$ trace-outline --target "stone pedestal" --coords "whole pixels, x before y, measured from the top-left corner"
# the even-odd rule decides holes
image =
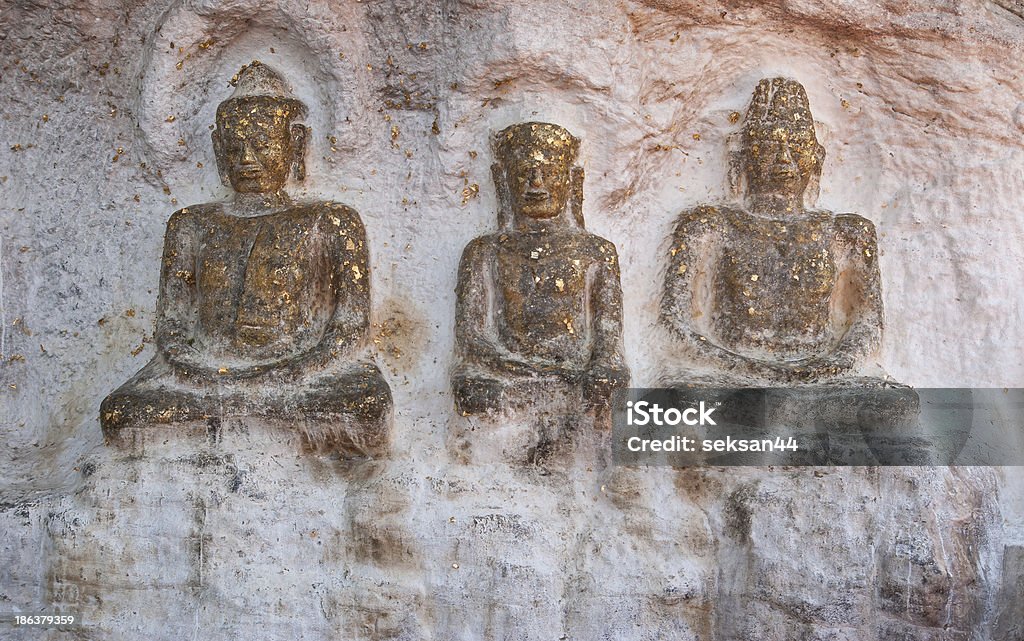
[[[201,423],[175,424],[140,430],[129,448],[103,450],[83,467],[84,482],[77,494],[62,501],[51,519],[52,563],[47,581],[56,606],[82,614],[91,639],[135,639],[151,636],[158,625],[161,638],[192,638],[197,632],[205,638],[336,638],[354,629],[388,630],[391,638],[417,638],[416,586],[403,586],[404,577],[418,575],[420,558],[412,533],[397,515],[410,509],[408,479],[390,476],[386,466],[372,462],[357,463],[305,454],[300,436],[283,423],[236,419],[216,428]]]
[[[245,638],[396,640],[560,639],[820,639],[937,640],[970,639],[986,630],[995,607],[994,577],[1001,561],[984,543],[998,535],[992,471],[972,468],[706,468],[694,469],[603,467],[595,452],[599,439],[581,438],[542,462],[502,462],[493,443],[482,438],[472,461],[403,460],[358,463],[304,452],[301,438],[286,424],[236,419],[214,429],[205,424],[177,424],[143,432],[130,448],[101,450],[81,467],[83,487],[48,514],[47,594],[52,606],[83,615],[82,639],[201,638],[213,641]],[[1013,630],[1006,610],[999,625]]]

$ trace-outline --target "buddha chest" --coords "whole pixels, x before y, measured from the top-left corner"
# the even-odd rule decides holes
[[[307,207],[265,216],[244,218],[220,213],[211,215],[205,222],[197,263],[198,334],[211,350],[224,354],[260,358],[280,357],[306,348],[317,342],[334,307],[330,259],[318,212]]]
[[[725,233],[718,259],[712,271],[714,299],[711,323],[718,338],[724,346],[739,352],[752,352],[762,357],[801,358],[818,353],[831,343],[831,296],[836,284],[836,265],[831,249],[832,226],[830,217],[780,221],[744,215],[736,217]]]
[[[586,313],[588,296],[588,276],[596,265],[595,258],[570,234],[535,235],[529,234],[511,234],[499,238],[494,268],[496,303],[495,315],[500,337],[510,350],[556,360],[577,358],[589,337],[589,325]]]

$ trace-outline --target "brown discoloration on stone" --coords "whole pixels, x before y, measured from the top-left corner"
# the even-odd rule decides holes
[[[875,598],[879,615],[879,640],[914,638],[909,633],[925,629],[931,632],[941,630],[952,638],[969,638],[968,631],[985,619],[988,597],[984,592],[986,560],[980,558],[991,532],[987,516],[991,498],[982,487],[962,483],[966,479],[951,468],[956,476],[948,477],[947,486],[960,483],[949,491],[956,501],[956,512],[941,520],[933,516],[920,518],[915,524],[886,533],[877,548],[878,566],[875,579]],[[906,491],[919,491],[923,486],[912,478],[902,482]],[[996,636],[992,638],[1018,638]]]
[[[383,523],[365,522],[352,529],[352,538],[349,544],[353,558],[359,562],[373,565],[381,568],[417,570],[421,565],[416,550],[415,538],[398,523]]]
[[[723,484],[721,479],[714,471],[704,468],[683,468],[675,471],[673,479],[675,488],[683,497],[697,505],[706,505],[720,498],[723,493]]]
[[[108,439],[116,441],[122,429],[155,423],[173,423],[240,415],[296,419],[309,449],[338,451],[351,456],[381,455],[387,450],[391,402],[390,390],[376,366],[357,357],[369,330],[369,257],[364,228],[357,211],[334,202],[294,203],[283,190],[290,174],[300,181],[304,176],[305,126],[294,122],[306,108],[289,94],[282,78],[256,60],[234,77],[235,93],[218,107],[213,140],[221,178],[236,191],[234,201],[187,207],[175,213],[168,222],[162,264],[156,335],[158,355],[130,381],[104,400],[100,420]]]
[[[742,543],[749,543],[752,523],[752,511],[750,505],[757,493],[757,482],[743,485],[729,494],[723,510],[725,529],[725,533],[734,539]]]
[[[626,384],[629,376],[622,357],[621,321],[622,309],[618,259],[613,243],[583,230],[582,207],[582,169],[573,166],[580,142],[560,126],[544,123],[523,123],[506,129],[496,135],[494,146],[497,162],[493,168],[499,199],[500,232],[475,239],[465,248],[460,266],[457,293],[456,334],[461,359],[452,377],[457,409],[464,414],[486,413],[516,405],[529,396],[529,384],[563,388],[567,394],[581,394],[589,405],[605,408],[612,390]]]
[[[999,597],[997,601],[1000,605],[995,625],[995,638],[1006,639],[1015,639],[1024,638],[1024,546],[1014,545],[1005,547],[1003,551],[1002,570],[1003,580]]]
[[[423,313],[407,299],[397,298],[387,299],[376,307],[375,316],[377,320],[371,324],[371,341],[375,350],[393,376],[407,375],[416,367],[430,338],[430,333],[433,328],[425,322]]]

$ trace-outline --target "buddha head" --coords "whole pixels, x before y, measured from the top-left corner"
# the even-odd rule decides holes
[[[791,197],[802,197],[812,179],[816,181],[820,176],[825,150],[817,141],[807,95],[803,86],[795,81],[780,77],[761,80],[754,91],[752,100],[747,112],[743,133],[743,153],[741,159],[741,170],[745,179],[748,195],[779,195]]]
[[[564,212],[570,199],[578,189],[577,183],[582,174],[574,165],[579,149],[579,140],[561,126],[538,122],[514,124],[495,135],[494,146],[496,161],[496,179],[499,190],[504,186],[513,213],[537,220],[556,218]]]
[[[283,188],[291,171],[299,181],[304,178],[304,157],[307,127],[293,121],[305,115],[305,105],[292,95],[282,77],[272,69],[256,60],[243,67],[232,80],[235,89],[232,95],[218,106],[216,114],[216,127],[212,133],[213,145],[221,180],[239,193],[260,193],[275,192]]]

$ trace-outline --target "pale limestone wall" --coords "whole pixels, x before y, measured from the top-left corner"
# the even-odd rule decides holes
[[[216,605],[235,571],[261,575],[226,592],[239,608],[270,603],[247,590],[309,607],[310,589],[265,567],[303,558],[330,599],[349,604],[299,628],[289,628],[287,608],[267,609],[275,634],[320,638],[377,610],[388,611],[407,638],[585,638],[723,638],[819,638],[872,638],[878,619],[916,639],[967,638],[939,632],[944,624],[982,638],[1011,618],[999,610],[1004,546],[1024,544],[1021,472],[951,471],[725,472],[693,477],[660,470],[599,475],[571,462],[554,480],[507,466],[496,443],[478,453],[489,465],[460,465],[445,449],[452,418],[446,373],[452,354],[455,269],[463,245],[496,226],[487,134],[519,119],[560,122],[584,139],[587,226],[618,246],[625,294],[626,355],[638,386],[652,381],[661,349],[648,339],[656,310],[665,241],[678,211],[702,202],[732,198],[726,174],[732,111],[742,111],[758,78],[789,75],[806,85],[827,156],[818,207],[866,215],[879,229],[887,327],[878,363],[899,381],[918,386],[1023,386],[1024,222],[1017,209],[1024,196],[1023,8],[1013,2],[611,2],[214,2],[160,3],[91,1],[33,4],[0,0],[0,350],[0,430],[3,434],[0,607],[68,599],[54,587],[82,581],[83,594],[110,588],[80,574],[108,557],[75,557],[92,535],[113,548],[139,546],[135,569],[143,574],[196,557],[171,536],[186,478],[204,506],[224,490],[190,462],[171,474],[156,457],[138,464],[140,490],[103,448],[96,415],[100,399],[149,360],[163,226],[174,208],[224,197],[214,167],[207,125],[237,66],[256,57],[284,72],[311,109],[312,142],[305,196],[337,199],[359,209],[369,236],[378,355],[395,397],[395,457],[361,491],[398,487],[394,510],[377,512],[350,477],[327,462],[287,458],[294,474],[259,464],[260,438],[217,450],[249,462],[258,499],[229,501],[195,536],[219,536],[267,551],[260,563],[235,560],[212,592],[183,593],[189,574],[168,588],[207,638],[218,638],[216,620],[195,614]],[[155,496],[152,531],[120,524],[87,527],[100,507]],[[389,558],[373,560],[354,524],[366,522],[405,543],[383,544]],[[333,533],[337,557],[309,557],[301,549],[305,528]],[[246,537],[224,524],[248,513],[260,524]],[[299,518],[325,503],[339,513],[320,521]],[[501,526],[479,535],[470,524],[494,514]],[[292,529],[279,540],[266,538],[273,522]],[[510,588],[505,566],[522,569],[524,579]],[[329,583],[351,561],[354,579]],[[91,612],[114,621],[120,605]],[[375,593],[373,577],[395,585]],[[933,577],[913,590],[915,572]],[[930,613],[914,614],[918,595]],[[840,621],[820,612],[851,611]]]

